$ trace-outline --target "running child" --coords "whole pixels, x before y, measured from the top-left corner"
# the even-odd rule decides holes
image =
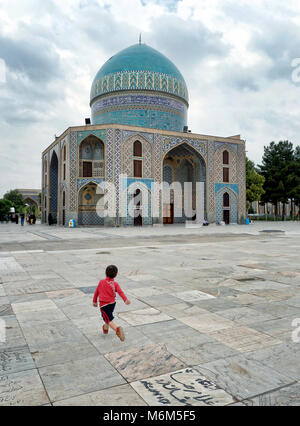
[[[121,341],[125,340],[124,332],[122,327],[117,327],[113,321],[114,317],[113,314],[116,304],[115,297],[116,299],[116,291],[128,306],[130,302],[125,295],[121,289],[119,285],[114,279],[118,273],[118,269],[115,265],[111,265],[106,268],[106,279],[100,281],[94,295],[93,302],[93,306],[96,307],[98,306],[98,298],[99,300],[100,310],[105,323],[103,326],[103,333],[107,335],[110,327],[114,330]]]

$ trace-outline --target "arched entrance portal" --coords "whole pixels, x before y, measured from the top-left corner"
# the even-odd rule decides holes
[[[50,165],[50,198],[49,213],[51,213],[53,221],[53,223],[57,223],[58,200],[58,158],[55,152],[53,152]]]
[[[179,223],[184,223],[188,220],[195,220],[199,219],[195,214],[187,216],[184,210],[184,199],[188,200],[193,210],[196,210],[197,205],[196,194],[196,182],[204,182],[204,194],[200,195],[205,198],[201,200],[204,206],[204,216],[206,216],[206,165],[202,156],[192,147],[186,143],[184,143],[170,150],[165,156],[163,164],[163,181],[170,185],[176,182],[180,183],[181,195],[176,195],[175,191],[171,190],[169,200],[165,198],[165,194],[163,194],[163,220],[164,224]],[[190,182],[190,192],[185,194],[184,183],[186,182]],[[181,213],[178,216],[176,212]]]
[[[79,192],[78,199],[78,224],[81,225],[91,226],[96,225],[104,225],[104,218],[102,214],[104,209],[104,192],[99,189],[95,183],[89,183],[82,188]]]
[[[39,212],[39,206],[37,202],[31,198],[29,197],[28,197],[24,199],[25,205],[29,206],[28,207],[28,210],[32,213],[33,213],[37,216]]]

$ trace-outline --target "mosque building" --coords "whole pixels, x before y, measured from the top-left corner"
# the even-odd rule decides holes
[[[101,67],[92,84],[90,100],[91,120],[87,119],[85,125],[70,127],[42,153],[42,221],[47,224],[50,214],[58,225],[68,225],[70,220],[75,220],[76,225],[121,226],[184,223],[188,220],[197,220],[197,216],[187,217],[184,211],[180,216],[175,213],[173,197],[167,203],[160,192],[158,203],[159,215],[153,215],[153,183],[191,182],[194,189],[196,182],[203,182],[203,196],[204,216],[209,222],[244,223],[246,211],[245,142],[239,136],[223,137],[191,133],[188,129],[187,120],[189,97],[185,80],[176,66],[165,56],[147,45],[140,42],[123,50],[112,57]],[[99,206],[105,194],[98,189],[104,183],[115,184],[115,215],[105,217],[99,213]],[[133,200],[142,190],[142,194],[135,206],[135,214],[120,214],[124,201]],[[127,190],[129,186],[136,188],[134,193]],[[193,207],[195,202],[193,189]]]

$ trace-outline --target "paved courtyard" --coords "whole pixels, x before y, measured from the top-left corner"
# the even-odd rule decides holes
[[[137,229],[106,228],[66,229],[37,225],[32,227],[0,224],[0,326],[2,330],[0,337],[0,405],[282,405],[300,405],[300,345],[296,328],[300,326],[300,223],[259,223],[255,225],[199,228],[175,226]],[[104,336],[100,328],[99,310],[92,306],[92,294],[108,263],[119,266],[118,282],[132,303],[128,307],[118,297],[115,321],[124,327],[126,339],[123,343],[111,332]],[[273,230],[285,232],[260,232]]]

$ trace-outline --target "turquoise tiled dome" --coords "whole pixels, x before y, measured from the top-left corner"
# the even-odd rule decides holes
[[[182,131],[187,119],[188,95],[186,84],[182,75],[176,66],[165,56],[156,50],[144,44],[136,44],[123,50],[112,57],[104,64],[98,72],[92,84],[91,95],[92,120],[93,124],[110,124],[115,123],[173,130]]]

